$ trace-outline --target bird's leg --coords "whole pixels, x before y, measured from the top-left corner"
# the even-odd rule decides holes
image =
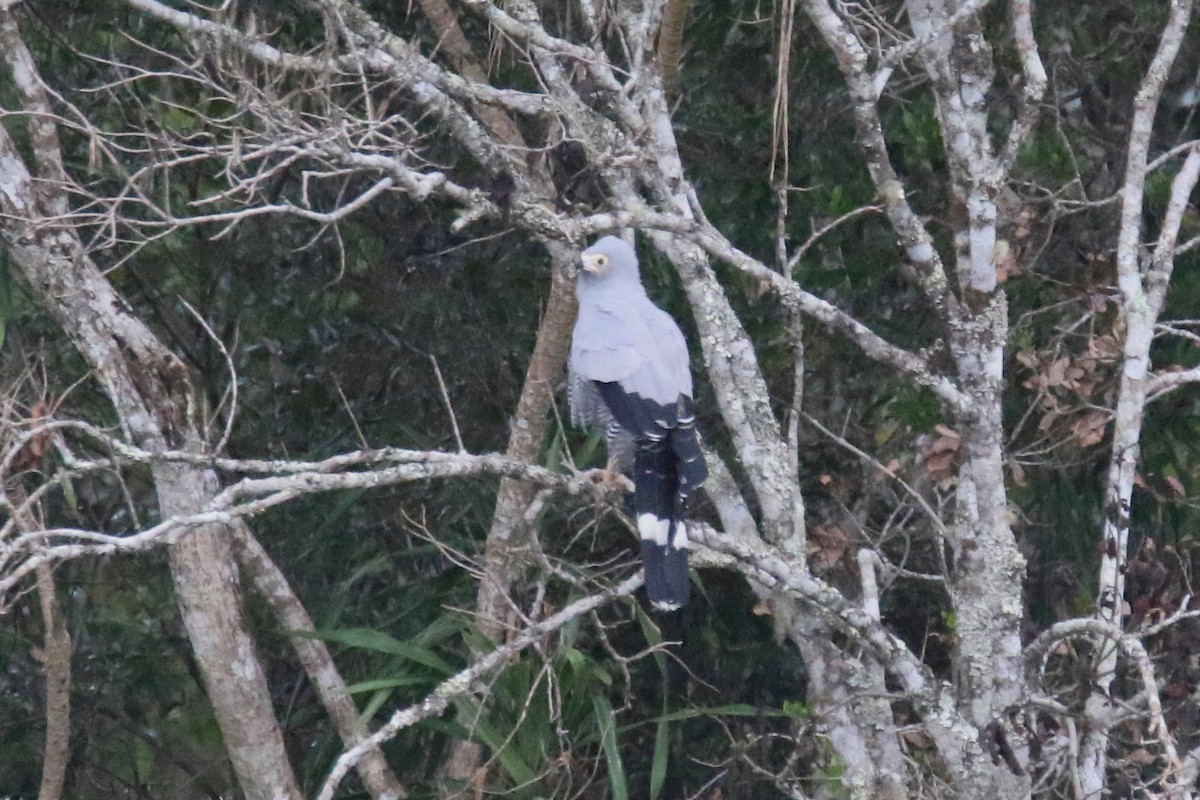
[[[615,456],[609,455],[606,462],[605,472],[606,474],[606,483],[613,485],[621,478],[623,477],[619,471]]]
[[[634,492],[634,484],[630,479],[620,472],[617,466],[617,459],[611,457],[607,460],[605,468],[588,470],[584,475],[593,483],[612,489],[627,492]]]

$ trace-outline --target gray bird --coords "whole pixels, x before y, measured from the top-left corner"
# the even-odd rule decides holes
[[[689,587],[687,569],[688,541],[682,514],[687,499],[708,476],[695,431],[691,378],[686,342],[676,322],[648,299],[640,279],[635,249],[616,237],[606,235],[582,253],[577,290],[580,311],[574,328],[569,361],[568,396],[573,424],[607,433],[610,461],[625,469],[633,468],[637,521],[647,594],[654,607],[672,611],[687,603]]]

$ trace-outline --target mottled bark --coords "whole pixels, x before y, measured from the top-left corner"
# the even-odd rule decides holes
[[[904,800],[909,796],[904,761],[899,746],[894,718],[883,679],[883,670],[877,666],[873,669],[862,661],[844,652],[831,642],[829,627],[809,613],[796,614],[792,637],[807,666],[809,696],[813,705],[818,731],[828,737],[830,744],[838,754],[845,771],[840,787],[827,794],[839,798],[844,790],[852,800]]]
[[[692,4],[692,0],[665,0],[657,48],[657,56],[663,87],[669,91],[674,87],[677,80],[683,52],[683,36],[686,23]]]
[[[42,765],[42,779],[37,800],[58,800],[62,797],[70,755],[70,714],[71,640],[58,600],[52,569],[49,565],[43,565],[37,569],[37,584],[44,629],[44,642],[40,657],[46,677],[45,684],[46,731]]]

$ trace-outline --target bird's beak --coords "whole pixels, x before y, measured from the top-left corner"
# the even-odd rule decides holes
[[[581,255],[581,270],[591,273],[595,273],[599,271],[599,256],[596,254],[585,253]]]

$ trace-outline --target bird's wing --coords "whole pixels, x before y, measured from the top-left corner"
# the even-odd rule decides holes
[[[581,308],[573,333],[570,356],[570,369],[586,380],[604,382],[621,382],[644,366],[648,355],[646,344],[651,338],[651,332],[635,304],[622,301],[620,297],[609,297]]]
[[[647,300],[641,306],[639,316],[645,324],[646,338],[641,344],[643,362],[626,377],[618,381],[625,391],[661,405],[675,405],[680,395],[692,397],[692,384],[687,346],[682,333],[672,317]]]
[[[673,405],[681,394],[691,397],[692,385],[686,344],[680,330],[672,318],[642,295],[625,298],[611,297],[581,310],[574,332],[571,351],[571,370],[586,380],[619,384],[624,391],[660,405]]]

